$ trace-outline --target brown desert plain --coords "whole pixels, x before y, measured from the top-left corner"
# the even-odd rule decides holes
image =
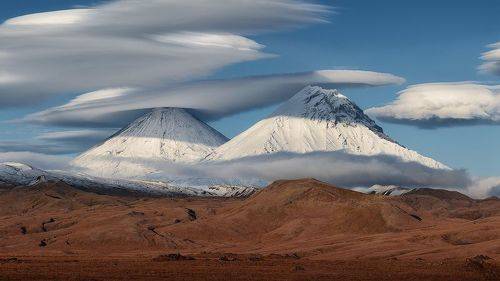
[[[145,197],[139,194],[105,194],[76,189],[61,182],[49,182],[30,187],[4,187],[0,189],[0,280],[274,280],[500,280],[500,199],[474,200],[460,193],[445,190],[417,189],[400,196],[371,195],[340,188],[311,179],[276,181],[248,198],[185,198]]]

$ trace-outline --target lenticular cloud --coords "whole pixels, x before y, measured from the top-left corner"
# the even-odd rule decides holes
[[[65,126],[92,127],[118,127],[126,124],[143,114],[145,109],[160,107],[176,107],[188,109],[196,116],[205,120],[212,120],[254,108],[271,105],[287,100],[306,86],[311,84],[337,88],[377,86],[404,83],[404,79],[391,74],[366,71],[342,70],[324,70],[309,72],[249,77],[237,79],[192,82],[177,84],[167,88],[152,90],[125,88],[106,89],[82,95],[64,105],[55,107],[27,116],[24,121],[39,124]]]
[[[85,9],[75,9],[27,15],[7,20],[0,27],[0,106],[23,106],[30,102],[43,100],[55,95],[80,93],[120,87],[157,88],[179,82],[204,77],[216,70],[227,65],[270,57],[261,50],[265,47],[245,36],[259,32],[294,27],[306,24],[323,22],[329,10],[326,6],[310,4],[300,0],[264,0],[250,1],[198,0],[194,1],[164,0],[141,1],[133,0],[118,0]]]
[[[433,128],[447,126],[469,125],[480,124],[500,124],[500,86],[494,86],[465,82],[463,83],[435,83],[414,85],[400,92],[396,100],[384,106],[371,108],[366,111],[366,113],[386,122],[400,123],[418,126],[424,128]]]

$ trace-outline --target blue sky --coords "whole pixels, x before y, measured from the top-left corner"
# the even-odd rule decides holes
[[[210,77],[217,78],[227,78],[254,75],[310,71],[320,69],[358,69],[385,72],[404,77],[407,81],[405,85],[345,90],[345,94],[363,108],[381,105],[394,100],[397,92],[413,84],[436,82],[478,81],[485,83],[498,84],[498,76],[478,72],[477,67],[481,64],[480,55],[487,50],[486,45],[500,41],[500,1],[379,1],[341,0],[335,1],[320,1],[320,3],[333,6],[336,13],[329,17],[331,23],[310,25],[299,29],[261,34],[248,37],[266,46],[265,51],[280,55],[275,58],[241,63],[225,67]],[[400,143],[423,154],[443,162],[455,168],[466,168],[475,176],[500,176],[500,144],[500,125],[461,126],[428,130],[406,125],[398,125],[378,121],[386,132]],[[24,14],[70,8],[95,4],[97,1],[65,1],[59,0],[41,1],[35,0],[13,1],[6,0],[0,3],[0,21]],[[224,118],[210,124],[229,137],[233,137],[273,110],[273,106]],[[7,140],[27,140],[41,132],[53,130],[53,128],[27,125],[0,124],[0,138]],[[0,118],[4,120],[21,117],[28,113],[67,102],[72,96],[67,96],[42,102],[38,102],[27,108],[14,108],[0,110]]]

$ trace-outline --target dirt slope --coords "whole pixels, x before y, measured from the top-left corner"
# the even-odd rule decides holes
[[[381,266],[387,262],[407,264],[423,261],[438,265],[448,260],[453,268],[459,268],[471,258],[482,255],[488,258],[484,261],[495,268],[500,256],[500,199],[474,200],[458,193],[422,189],[397,197],[364,194],[336,187],[311,179],[278,181],[249,198],[243,199],[174,198],[147,198],[113,195],[100,195],[75,189],[62,183],[46,183],[27,188],[21,187],[3,189],[0,193],[0,269],[16,269],[33,261],[33,268],[39,259],[70,260],[122,259],[151,263],[156,257],[170,253],[179,253],[196,257],[196,264],[202,268],[220,259],[233,261],[233,255],[242,257],[234,260],[253,261],[252,256],[269,257],[264,262],[274,266],[295,266],[293,260],[297,259],[312,267],[316,266],[313,261],[351,261],[366,265],[371,262]],[[14,259],[29,261],[16,263]],[[253,266],[245,263],[241,266]]]

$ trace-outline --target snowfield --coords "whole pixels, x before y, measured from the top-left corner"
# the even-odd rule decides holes
[[[228,140],[227,138],[203,122],[197,119],[183,109],[175,108],[163,108],[152,110],[112,136],[103,143],[78,156],[71,164],[76,167],[84,170],[90,174],[101,177],[124,178],[136,178],[156,171],[148,166],[148,162],[161,161],[167,161],[177,163],[192,163],[198,161]]]
[[[234,197],[247,196],[255,192],[257,189],[252,187],[223,185],[201,185],[195,186],[177,185],[173,183],[156,181],[136,180],[116,179],[95,177],[80,173],[75,173],[63,171],[46,171],[35,168],[25,164],[7,162],[9,163],[0,163],[0,185],[7,186],[33,186],[48,181],[60,181],[77,188],[96,191],[134,193],[164,196],[193,196],[216,197]]]

